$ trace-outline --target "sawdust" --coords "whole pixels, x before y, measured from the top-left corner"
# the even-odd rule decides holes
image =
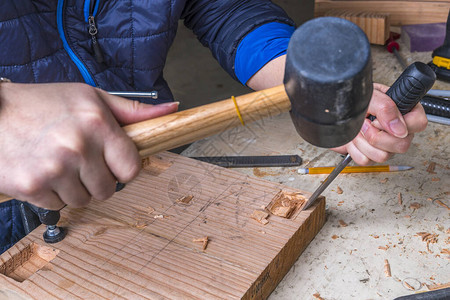
[[[338,221],[340,226],[342,227],[346,227],[349,225],[347,223],[342,220],[340,220]]]
[[[256,176],[262,178],[260,177],[272,176],[276,176],[281,174],[281,172],[277,172],[273,171],[272,172],[264,171],[259,168],[253,168],[253,174]]]
[[[298,212],[299,212],[301,208],[306,202],[306,198],[303,194],[296,192],[289,192],[279,191],[272,200],[266,208],[274,215],[289,219]]]
[[[199,238],[193,239],[193,242],[201,242],[202,244],[202,251],[205,251],[209,242],[209,238],[210,237],[206,236],[202,238]]]
[[[429,288],[427,289],[431,291],[433,290],[437,290],[445,288],[449,288],[450,286],[450,282],[449,282],[442,284],[438,284],[430,285],[426,284],[426,287]]]
[[[270,214],[265,211],[259,210],[254,210],[251,216],[251,218],[255,220],[264,225],[268,224],[269,222],[267,219],[267,218],[269,215]]]
[[[430,163],[427,169],[427,172],[431,174],[436,174],[435,170],[434,172],[436,165],[436,163],[434,162],[430,162]]]
[[[422,241],[426,242],[426,249],[429,253],[433,253],[429,247],[430,243],[431,244],[437,243],[438,239],[436,238],[440,235],[434,233],[420,232],[419,233],[418,231],[417,236],[420,236],[422,239]]]
[[[190,204],[191,200],[195,197],[192,195],[186,195],[188,196],[183,196],[175,200],[175,202],[181,204],[186,205]]]
[[[321,297],[319,293],[314,293],[316,294],[313,294],[314,299],[320,300],[324,300],[325,299]]]
[[[435,200],[435,203],[445,208],[447,208],[447,210],[450,210],[450,207],[446,205],[446,204],[439,200]]]
[[[384,272],[386,277],[392,277],[391,272],[391,270],[389,262],[386,258],[384,261]]]
[[[410,207],[411,209],[415,210],[420,208],[421,207],[423,206],[420,204],[421,203],[415,202],[411,204]]]

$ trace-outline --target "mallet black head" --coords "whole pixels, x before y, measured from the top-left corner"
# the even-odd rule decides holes
[[[353,139],[358,133],[364,120],[373,89],[370,45],[364,32],[355,24],[344,19],[329,17],[324,17],[311,20],[300,26],[294,33],[290,41],[287,54],[284,82],[286,91],[291,101],[291,116],[298,132],[305,140],[316,146],[330,148],[344,145]]]

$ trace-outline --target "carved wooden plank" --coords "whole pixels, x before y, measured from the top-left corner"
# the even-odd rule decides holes
[[[124,189],[105,201],[94,201],[85,209],[63,209],[60,224],[68,229],[68,235],[62,242],[52,245],[45,245],[41,238],[44,228],[40,227],[0,256],[0,295],[23,296],[38,299],[158,299],[162,298],[179,299],[260,299],[268,296],[323,225],[325,219],[323,199],[315,206],[288,219],[272,215],[268,217],[268,225],[263,225],[250,217],[253,211],[268,205],[280,191],[293,192],[303,192],[274,183],[246,176],[240,173],[168,153],[162,153],[148,162],[139,176]],[[208,237],[206,248],[193,240]]]

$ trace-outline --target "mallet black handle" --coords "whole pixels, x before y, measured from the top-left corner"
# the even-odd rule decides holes
[[[414,107],[431,88],[436,79],[436,75],[428,65],[420,62],[415,62],[406,68],[400,76],[388,90],[386,94],[392,98],[403,115],[411,111]],[[343,161],[335,168],[312,195],[302,209],[306,209],[312,205],[321,194],[338,175],[348,164],[352,159],[348,153]],[[374,120],[375,116],[369,116],[369,119]]]
[[[393,84],[386,93],[396,103],[399,110],[403,115],[411,111],[424,96],[433,85],[436,79],[436,75],[432,69],[427,65],[421,62],[415,62],[406,68],[397,80]]]

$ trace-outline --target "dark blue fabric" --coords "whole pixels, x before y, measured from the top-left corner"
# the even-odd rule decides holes
[[[25,233],[20,213],[19,206],[20,201],[15,200],[4,202],[5,203],[0,203],[0,254],[8,249],[18,241],[25,236]]]
[[[219,0],[215,1],[205,0],[197,0],[195,1],[187,1],[182,17],[186,26],[194,31],[201,43],[205,46],[209,47],[213,55],[224,69],[236,80],[238,80],[235,73],[234,68],[235,57],[237,48],[242,39],[250,32],[256,28],[266,23],[275,22],[285,23],[294,27],[294,23],[280,7],[267,0],[242,1],[236,0]]]
[[[276,22],[272,22],[263,25],[250,32],[240,43],[237,50],[235,60],[235,74],[239,81],[244,85],[246,85],[247,81],[268,62],[282,55],[286,54],[290,38],[294,31],[295,27]]]

